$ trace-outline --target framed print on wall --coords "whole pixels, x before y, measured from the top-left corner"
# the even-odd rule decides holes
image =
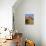
[[[25,24],[29,25],[33,25],[34,23],[34,15],[32,14],[25,14]]]

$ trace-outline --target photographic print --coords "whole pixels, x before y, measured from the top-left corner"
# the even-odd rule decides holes
[[[30,25],[34,24],[34,15],[32,14],[25,14],[25,24],[30,24]]]

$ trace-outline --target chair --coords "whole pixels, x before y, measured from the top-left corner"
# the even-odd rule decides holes
[[[25,46],[35,46],[35,43],[31,40],[26,40],[25,42]]]
[[[21,46],[22,44],[22,33],[15,33],[15,38],[14,36],[15,40],[16,46]]]

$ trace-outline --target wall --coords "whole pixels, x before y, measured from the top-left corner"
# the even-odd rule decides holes
[[[36,44],[36,46],[41,46],[41,1],[39,0],[25,0],[27,1],[23,0],[23,2],[16,5],[16,2],[15,5],[13,7],[14,18],[15,22],[14,21],[15,27],[16,30],[17,28],[18,32],[22,32],[24,36],[25,40],[26,38],[29,39],[34,40]],[[34,14],[34,24],[32,25],[25,25],[25,13],[29,13],[27,14],[32,13]],[[17,6],[17,7],[16,8],[16,6]]]
[[[42,3],[41,8],[41,36],[42,40],[41,38],[42,42],[42,46],[46,46],[46,0],[42,0],[41,3]]]

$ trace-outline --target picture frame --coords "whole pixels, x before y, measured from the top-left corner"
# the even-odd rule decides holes
[[[34,23],[34,15],[32,14],[25,14],[25,24],[28,25],[33,25]]]

